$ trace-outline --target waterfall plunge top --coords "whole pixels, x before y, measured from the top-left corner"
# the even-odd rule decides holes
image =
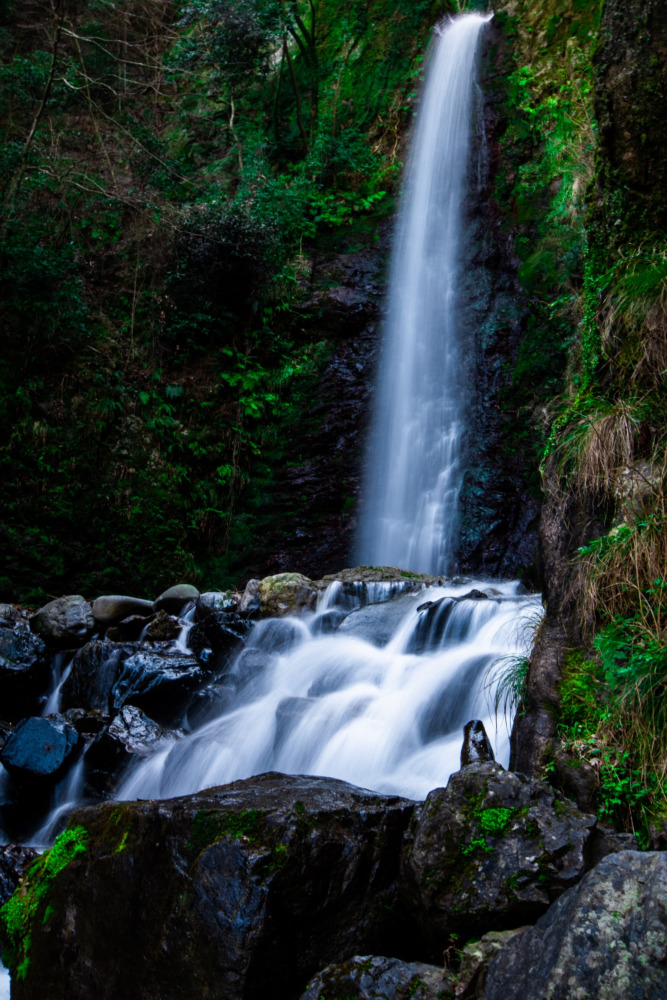
[[[360,562],[378,565],[396,565],[414,571],[440,574],[451,570],[455,563],[457,509],[462,475],[462,442],[467,394],[463,381],[457,318],[457,295],[461,234],[461,218],[469,155],[476,50],[481,29],[492,15],[465,14],[436,29],[411,146],[392,261],[385,337],[367,465],[366,497],[360,531]]]

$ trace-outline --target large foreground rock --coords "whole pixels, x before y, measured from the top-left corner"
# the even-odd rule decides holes
[[[492,930],[506,929],[534,922],[557,896],[580,879],[588,867],[587,843],[596,824],[595,817],[583,814],[546,783],[528,780],[525,776],[506,771],[495,762],[473,764],[452,775],[446,788],[433,790],[416,812],[411,825],[412,843],[406,848],[404,864],[404,901],[432,954],[440,953],[449,936],[456,932],[460,940]]]
[[[426,964],[405,962],[398,959],[375,956],[356,956],[348,961],[332,965],[320,972],[309,984],[300,1000],[340,1000],[345,997],[360,1000],[447,1000],[453,999],[453,976],[445,978],[442,968]]]
[[[667,853],[624,851],[606,857],[576,886],[563,895],[533,927],[514,937],[490,962],[484,1000],[638,1000],[663,1000],[667,995]]]
[[[397,911],[395,905],[401,843],[415,804],[396,797],[379,796],[336,780],[268,774],[179,799],[156,802],[122,803],[80,809],[70,820],[70,828],[84,828],[86,848],[59,873],[31,916],[27,976],[14,982],[12,1000],[65,997],[69,1000],[242,1000],[278,1000],[299,995],[311,977],[328,964],[348,958],[352,947],[366,953],[391,953]],[[23,958],[14,951],[14,965]]]

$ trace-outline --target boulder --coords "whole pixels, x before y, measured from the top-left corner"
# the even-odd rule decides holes
[[[153,603],[153,610],[158,611],[163,610],[171,615],[179,615],[186,605],[192,603],[196,602],[199,597],[199,592],[197,588],[189,584],[180,584],[171,587],[162,593]]]
[[[180,635],[182,627],[178,619],[173,617],[164,610],[160,610],[147,626],[144,635],[144,639],[150,642],[164,642],[178,639]]]
[[[256,579],[250,579],[246,585],[238,610],[239,615],[248,617],[249,616],[258,614],[260,609],[260,581]]]
[[[201,664],[206,666],[207,670],[221,670],[228,661],[230,655],[241,646],[253,628],[253,623],[247,619],[231,612],[219,611],[209,615],[202,621],[195,624],[188,634],[187,644]]]
[[[21,614],[15,606],[8,604],[0,604],[0,626],[12,628],[16,624],[22,620]]]
[[[662,1000],[667,994],[667,854],[660,852],[623,851],[606,857],[575,886],[560,897],[534,926],[517,935],[493,958],[489,966],[484,1000],[571,1000],[581,997],[609,1000]]]
[[[47,645],[60,649],[72,649],[83,645],[92,634],[95,628],[95,621],[90,604],[81,595],[70,595],[52,601],[37,611],[29,620],[31,631],[41,637]]]
[[[479,720],[472,720],[464,726],[464,736],[461,754],[461,767],[476,763],[494,761],[495,757],[483,723]]]
[[[318,590],[313,581],[299,573],[281,573],[276,575],[267,577],[261,580],[259,587],[260,611],[262,615],[276,617],[291,614],[298,614],[306,610],[313,610],[317,604]]]
[[[123,771],[134,760],[148,757],[161,746],[173,742],[180,734],[165,729],[146,716],[139,708],[131,705],[125,705],[111,722],[108,727],[102,730],[89,747],[85,758],[86,782],[97,794],[110,794],[116,786]]]
[[[159,723],[168,726],[180,719],[185,712],[189,696],[205,681],[206,673],[195,657],[170,649],[154,649],[136,651],[122,661],[118,675],[111,689],[110,707],[117,711],[126,704],[131,704],[143,709]]]
[[[387,602],[367,605],[350,613],[337,628],[337,633],[358,637],[379,647],[386,646],[394,634],[410,605],[414,604],[414,597],[407,595]]]
[[[35,849],[16,844],[0,845],[0,908],[12,896],[24,872],[28,866],[39,854]]]
[[[231,593],[227,592],[205,592],[198,597],[196,604],[195,617],[197,621],[201,621],[214,612],[232,612],[237,611],[239,603]]]
[[[13,1000],[66,996],[71,1000],[161,1000],[178,996],[179,1000],[287,1000],[297,995],[317,970],[349,957],[352,944],[371,955],[392,948],[400,846],[414,804],[399,797],[376,795],[332,779],[267,774],[177,799],[104,804],[79,810],[70,818],[70,830],[83,830],[85,849],[61,870],[28,918],[27,934],[10,941],[5,956],[14,970],[23,959],[25,942],[31,942],[25,977],[13,979]]]
[[[135,651],[135,647],[118,645],[102,640],[93,640],[75,654],[69,675],[64,682],[61,689],[61,709],[79,708],[89,712],[100,712],[110,714],[112,689],[120,674],[123,662]]]
[[[454,976],[448,974],[440,967],[419,963],[406,962],[399,959],[374,956],[356,956],[348,961],[328,966],[311,981],[300,1000],[336,1000],[353,997],[357,1000],[447,1000],[453,998]]]
[[[597,819],[581,813],[549,785],[505,770],[494,762],[469,765],[450,777],[447,787],[433,790],[413,817],[410,833],[413,841],[406,850],[403,863],[404,901],[432,955],[455,932],[461,939],[493,930],[510,928],[535,921],[558,895],[581,878],[587,867],[585,848]]]
[[[16,721],[30,714],[38,709],[40,695],[46,690],[51,678],[48,653],[44,642],[32,633],[25,624],[19,623],[11,627],[0,627],[0,713],[5,720]]]
[[[11,733],[0,752],[0,761],[10,774],[22,780],[57,780],[63,773],[71,757],[79,743],[79,735],[73,727],[58,717],[33,717],[21,721]]]
[[[106,625],[126,618],[132,615],[149,616],[154,611],[153,602],[137,598],[121,595],[106,595],[97,598],[92,604],[92,611],[95,621],[101,625]]]

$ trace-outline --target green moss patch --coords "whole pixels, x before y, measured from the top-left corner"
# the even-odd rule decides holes
[[[66,830],[57,838],[52,849],[44,854],[31,865],[25,877],[10,899],[0,910],[0,930],[3,940],[3,961],[10,969],[18,980],[25,979],[30,963],[31,926],[44,902],[54,879],[74,858],[86,852],[88,835],[84,827],[79,826]],[[47,905],[42,916],[42,923],[47,923],[53,913],[53,907]]]

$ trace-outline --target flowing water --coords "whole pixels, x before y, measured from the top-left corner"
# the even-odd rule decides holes
[[[492,596],[485,599],[466,598],[472,583],[431,588],[348,613],[349,594],[329,594],[317,614],[310,617],[270,619],[257,624],[247,644],[219,679],[194,703],[194,732],[153,757],[128,776],[118,795],[126,799],[176,796],[267,771],[327,775],[380,791],[421,799],[459,767],[463,724],[474,717],[483,720],[500,761],[508,765],[508,731],[504,715],[494,713],[494,665],[505,658],[525,655],[530,644],[531,626],[541,610],[539,597],[518,594],[516,583],[479,584]],[[322,634],[322,624],[336,612],[342,618],[333,634]],[[441,603],[418,611],[426,601]]]
[[[475,57],[480,34],[489,16],[467,13],[437,31],[428,62],[425,88],[418,110],[405,181],[392,263],[384,345],[379,375],[373,428],[369,447],[365,505],[361,523],[359,562],[375,565],[392,565],[432,574],[448,573],[455,565],[458,503],[462,474],[462,444],[467,393],[462,377],[461,349],[457,318],[462,208],[469,170],[471,121],[475,102]]]

